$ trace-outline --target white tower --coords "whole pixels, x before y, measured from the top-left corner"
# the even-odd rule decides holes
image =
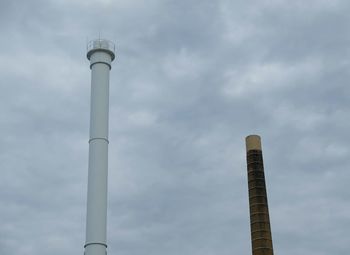
[[[88,43],[87,50],[87,57],[90,61],[91,77],[91,101],[90,124],[89,155],[88,178],[87,210],[86,223],[86,242],[84,246],[85,250],[84,255],[107,255],[106,233],[107,213],[108,155],[108,124],[109,102],[109,74],[111,67],[111,63],[115,57],[115,47],[113,43],[107,40],[97,39]]]

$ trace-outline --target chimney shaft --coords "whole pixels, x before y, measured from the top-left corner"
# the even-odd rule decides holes
[[[246,138],[246,151],[247,161],[248,181],[249,195],[250,217],[251,234],[252,252],[253,255],[273,255],[273,249],[271,231],[268,207],[267,194],[266,189],[261,142],[259,135],[251,135]]]
[[[107,213],[107,185],[108,181],[107,177],[108,171],[108,123],[109,101],[109,74],[111,67],[111,62],[114,60],[115,54],[114,44],[106,40],[99,39],[91,41],[88,45],[87,57],[90,61],[91,77],[91,100],[90,123],[89,156],[87,208],[86,225],[86,242],[84,246],[85,250],[84,255],[107,255],[106,233]]]

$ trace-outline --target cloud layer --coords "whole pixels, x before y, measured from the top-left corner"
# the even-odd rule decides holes
[[[117,43],[117,56],[111,72],[110,117],[108,248],[110,254],[136,255],[157,254],[210,255],[251,254],[244,137],[254,132],[262,136],[275,253],[290,255],[307,255],[346,254],[349,242],[350,212],[348,183],[350,160],[349,112],[350,48],[348,25],[350,6],[346,1],[228,1],[122,1],[51,1],[0,1],[0,74],[1,78],[0,124],[3,134],[0,138],[0,198],[2,202],[0,213],[0,254],[82,254],[84,244],[87,173],[90,73],[86,56],[86,40],[101,35]]]

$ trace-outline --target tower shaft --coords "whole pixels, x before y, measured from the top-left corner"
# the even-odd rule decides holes
[[[91,98],[90,121],[89,154],[88,179],[87,209],[86,224],[86,242],[84,246],[85,250],[85,255],[106,255],[107,242],[106,238],[107,214],[107,198],[108,176],[108,125],[109,103],[109,74],[111,67],[111,63],[114,58],[114,49],[108,41],[99,39],[91,42],[88,46],[88,52],[87,56],[90,61],[91,77]]]
[[[260,136],[252,135],[246,138],[246,151],[247,161],[248,181],[249,195],[250,217],[251,234],[252,252],[253,255],[273,255],[273,250],[272,239],[269,215],[267,196],[262,152]]]

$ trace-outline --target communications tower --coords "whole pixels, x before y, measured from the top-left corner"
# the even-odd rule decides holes
[[[87,214],[86,219],[86,241],[84,246],[85,250],[84,255],[107,255],[106,233],[107,213],[108,156],[108,126],[109,104],[109,76],[112,62],[115,58],[115,46],[112,42],[102,39],[97,39],[89,42],[87,48],[87,57],[90,62],[91,76],[91,98],[90,121],[89,153],[88,174]]]

